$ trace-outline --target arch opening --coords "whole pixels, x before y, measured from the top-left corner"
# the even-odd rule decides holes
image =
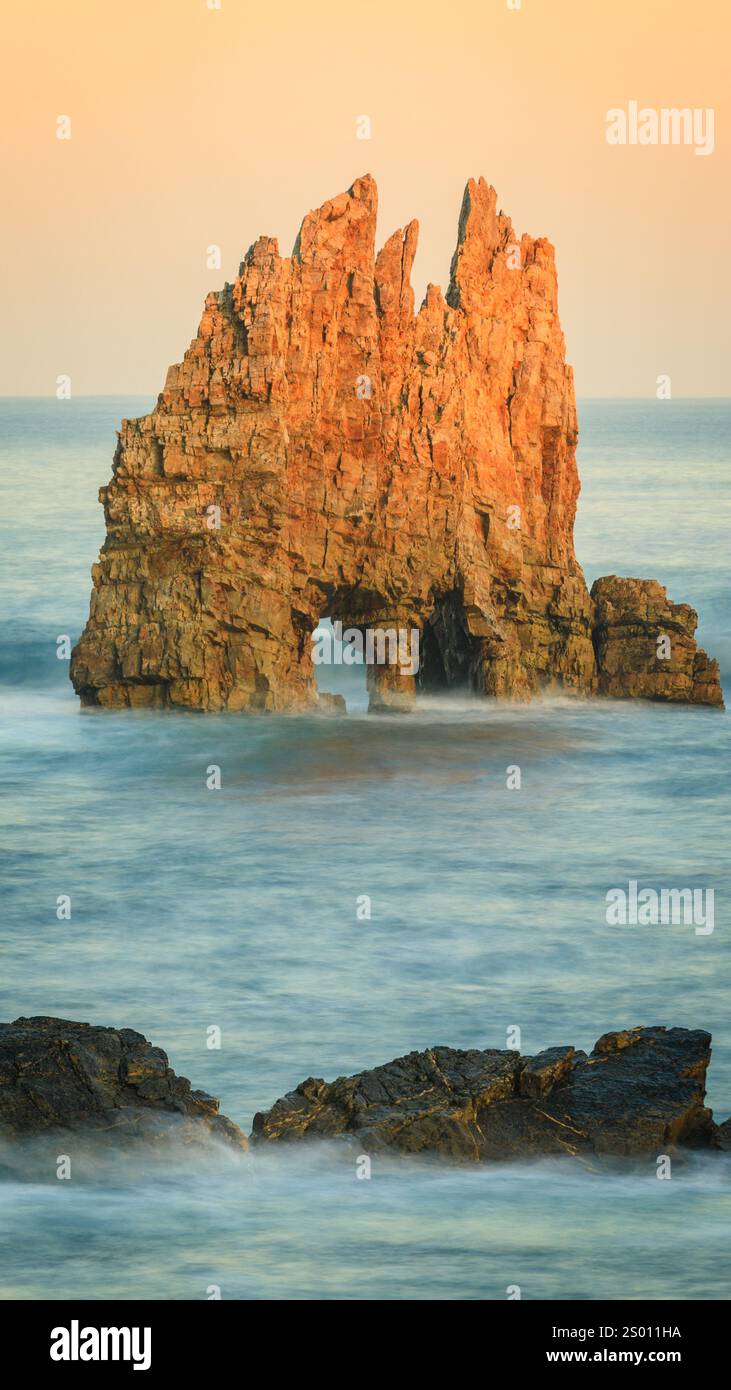
[[[435,695],[450,693],[474,693],[477,687],[477,679],[481,656],[481,642],[468,632],[462,595],[455,591],[437,599],[433,610],[426,622],[422,632],[420,668],[417,680],[417,693]]]
[[[364,655],[354,652],[352,643],[343,642],[342,637],[338,635],[350,627],[361,626],[346,624],[328,614],[321,617],[312,636],[312,651],[313,665],[318,694],[322,696],[339,696],[344,698],[347,713],[358,713],[367,711],[369,703],[369,693],[367,683],[367,670]]]

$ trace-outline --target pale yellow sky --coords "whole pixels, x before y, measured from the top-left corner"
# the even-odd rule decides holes
[[[0,339],[0,394],[53,394],[58,374],[70,374],[73,393],[156,393],[196,330],[205,293],[234,278],[244,250],[260,233],[278,236],[282,253],[289,255],[302,215],[370,171],[380,185],[379,241],[414,216],[422,226],[413,282],[419,300],[428,280],[446,287],[463,186],[469,176],[485,175],[519,231],[549,237],[557,247],[561,315],[579,395],[655,395],[657,375],[671,374],[673,396],[730,394],[728,54],[731,23],[729,0],[524,0],[516,11],[504,0],[314,0],[266,4],[229,0],[210,11],[205,0],[41,0],[7,7],[2,29],[5,62],[2,243],[4,327]],[[703,158],[688,146],[609,146],[605,137],[607,111],[635,100],[643,107],[714,108],[715,151]],[[221,245],[222,270],[206,269],[206,247]],[[356,119],[365,114],[372,120],[372,139],[356,139]],[[71,117],[71,140],[56,139],[57,116]]]

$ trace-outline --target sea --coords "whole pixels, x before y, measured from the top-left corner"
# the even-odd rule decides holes
[[[119,421],[148,412],[151,397],[0,400],[1,651],[3,904],[0,919],[0,1019],[42,1014],[137,1030],[166,1051],[175,1070],[220,1098],[221,1110],[248,1131],[254,1114],[310,1076],[334,1079],[428,1046],[505,1047],[519,1035],[523,1054],[564,1043],[589,1050],[603,1032],[640,1024],[705,1028],[714,1034],[708,1101],[720,1121],[731,1113],[729,715],[719,710],[555,697],[519,707],[459,698],[423,698],[411,716],[367,716],[363,670],[319,667],[321,688],[345,692],[348,711],[333,718],[80,710],[63,653],[84,626],[103,523],[97,490],[108,481]],[[463,1167],[425,1160],[375,1157],[367,1180],[338,1144],[276,1146],[247,1153],[173,1145],[167,1150],[108,1156],[74,1149],[71,1180],[60,1179],[22,1145],[0,1155],[0,1297],[28,1299],[466,1300],[725,1299],[731,1282],[731,1160],[718,1153],[693,1154],[663,1178],[653,1156],[639,1164],[593,1165],[558,1159]],[[731,613],[728,557],[731,401],[581,400],[577,552],[589,583],[603,573],[655,578],[700,614],[699,639],[731,682]],[[692,925],[609,926],[606,893],[633,880],[646,887],[714,889],[714,931],[699,935]],[[206,787],[210,764],[221,767],[221,789]],[[61,896],[72,899],[68,921],[56,916]],[[521,786],[508,788],[507,768],[519,766]]]

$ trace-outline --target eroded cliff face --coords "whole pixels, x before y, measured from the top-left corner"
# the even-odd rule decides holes
[[[575,457],[577,430],[573,382],[559,322],[553,247],[543,239],[517,238],[484,179],[466,186],[447,297],[431,285],[417,314],[409,278],[419,233],[416,222],[394,233],[375,256],[377,188],[369,176],[304,219],[292,258],[280,257],[275,239],[261,237],[249,250],[234,284],[208,296],[197,338],[168,378],[152,414],[122,424],[111,484],[101,492],[108,532],[93,579],[90,619],[72,658],[71,677],[84,704],[284,711],[318,704],[310,636],[323,615],[353,627],[419,629],[422,665],[415,678],[384,662],[371,667],[369,681],[375,705],[408,703],[416,689],[463,687],[484,695],[524,698],[548,688],[721,703],[717,666],[696,650],[691,631],[682,688],[649,678],[657,673],[656,626],[632,624],[631,679],[624,681],[621,602],[596,635],[595,607],[574,554],[573,526],[579,486]]]

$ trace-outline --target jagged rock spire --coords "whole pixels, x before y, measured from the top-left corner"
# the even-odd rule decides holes
[[[415,222],[390,236],[376,258],[377,190],[368,174],[304,218],[292,256],[283,258],[271,236],[253,243],[234,282],[206,299],[200,328],[181,363],[171,368],[155,410],[142,419],[123,422],[111,484],[102,491],[108,533],[96,567],[89,620],[71,661],[71,677],[85,704],[275,710],[317,705],[310,636],[323,614],[350,624],[418,629],[422,639],[418,684],[425,689],[463,685],[480,694],[524,698],[549,686],[622,694],[616,642],[632,631],[632,678],[625,693],[718,703],[718,669],[697,653],[690,625],[659,682],[655,677],[654,626],[673,618],[673,606],[654,597],[643,646],[617,609],[618,594],[642,608],[642,593],[612,588],[610,609],[601,592],[601,643],[613,672],[597,667],[593,637],[595,611],[573,551],[573,524],[578,492],[574,388],[557,312],[556,270],[549,242],[516,236],[484,179],[467,183],[447,299],[432,285],[416,315],[410,276],[419,231]],[[370,672],[374,705],[412,698],[417,680],[383,661]]]

